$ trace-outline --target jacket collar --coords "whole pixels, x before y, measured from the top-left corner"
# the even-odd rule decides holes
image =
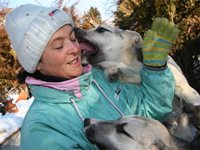
[[[27,77],[26,79],[26,83],[30,85],[39,86],[40,86],[44,87],[58,90],[65,91],[69,93],[78,98],[80,98],[85,94],[89,87],[93,79],[92,72],[91,74],[92,66],[90,65],[88,65],[84,67],[84,74],[78,77],[68,80],[60,82],[48,82],[36,79],[32,77]]]

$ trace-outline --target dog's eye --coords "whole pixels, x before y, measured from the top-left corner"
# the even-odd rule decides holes
[[[96,30],[96,32],[102,33],[106,31],[110,31],[102,27],[98,27]]]

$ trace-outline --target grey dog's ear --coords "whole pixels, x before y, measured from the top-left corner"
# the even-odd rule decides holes
[[[130,34],[131,38],[132,44],[133,47],[142,48],[143,42],[143,40],[140,34],[137,32],[129,30],[126,30],[127,33]]]

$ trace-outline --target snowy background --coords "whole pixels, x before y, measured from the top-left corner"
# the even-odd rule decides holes
[[[7,113],[4,115],[0,114],[0,141],[1,147],[0,145],[0,150],[10,150],[12,149],[7,147],[9,147],[9,140],[8,140],[10,136],[14,136],[14,133],[18,131],[19,131],[20,128],[22,124],[22,122],[28,110],[34,99],[32,96],[31,98],[30,98],[26,100],[20,100],[20,101],[16,103],[17,109],[18,107],[18,112],[14,113]],[[18,144],[19,141],[12,141],[13,143],[11,144]],[[16,145],[15,148],[16,149],[18,149],[19,145],[18,146]],[[19,138],[19,136],[18,134],[16,134],[18,137],[15,138]],[[6,145],[8,146],[3,146]],[[14,150],[13,148],[12,150]]]

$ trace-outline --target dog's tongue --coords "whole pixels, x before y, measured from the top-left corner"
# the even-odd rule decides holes
[[[83,42],[80,42],[81,51],[82,50],[83,50],[87,52],[91,52],[96,50],[95,49],[91,44]]]

